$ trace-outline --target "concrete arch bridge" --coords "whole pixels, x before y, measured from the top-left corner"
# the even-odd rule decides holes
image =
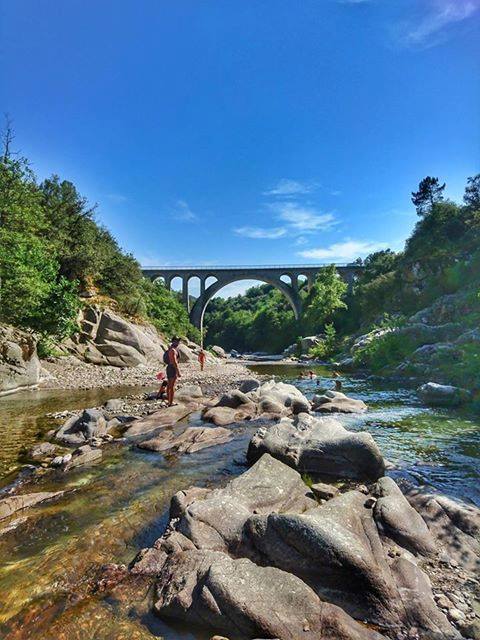
[[[228,266],[216,267],[201,266],[195,267],[148,267],[142,268],[143,275],[153,281],[162,279],[166,287],[170,290],[174,278],[180,278],[182,283],[181,289],[183,302],[188,310],[192,324],[198,328],[202,327],[204,314],[207,306],[212,297],[228,284],[243,280],[257,280],[272,285],[284,294],[292,307],[296,318],[300,317],[302,309],[302,302],[299,293],[300,279],[306,280],[308,289],[311,287],[321,269],[331,265],[317,265]],[[336,264],[338,275],[351,286],[363,267],[356,264]],[[190,297],[188,292],[189,282],[192,278],[198,278],[200,282],[200,294],[190,309]]]

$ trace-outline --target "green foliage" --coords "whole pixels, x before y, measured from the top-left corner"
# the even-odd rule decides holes
[[[80,305],[79,292],[84,288],[95,288],[100,295],[114,300],[119,310],[131,315],[151,319],[157,328],[167,335],[177,333],[198,340],[199,332],[190,324],[187,313],[175,294],[148,282],[143,278],[139,264],[131,255],[124,252],[110,233],[94,221],[94,210],[80,194],[72,183],[53,176],[38,185],[26,159],[10,157],[7,144],[0,162],[0,320],[18,326],[33,330],[41,336],[40,349],[44,354],[51,353],[53,343],[72,334],[76,328],[76,319]]]
[[[394,331],[391,331],[373,339],[364,347],[356,351],[354,355],[354,361],[357,366],[363,366],[374,372],[378,372],[382,370],[397,365],[410,355],[417,345],[411,338],[400,334]]]
[[[145,312],[148,317],[157,328],[168,337],[177,334],[181,336],[187,336],[192,340],[200,342],[200,332],[190,324],[187,312],[180,300],[173,292],[167,290],[163,284],[159,282],[153,283],[143,278],[142,285],[142,294],[141,299],[145,307]]]
[[[294,341],[298,333],[298,327],[292,310],[288,302],[281,293],[268,284],[249,288],[244,295],[228,299],[214,298],[210,302],[205,315],[206,339],[207,344],[218,344],[227,350],[236,349],[242,351],[264,351],[270,353],[278,353]]]
[[[325,325],[324,336],[319,343],[310,349],[309,354],[313,357],[320,359],[325,358],[334,354],[338,346],[335,326],[331,323]]]
[[[336,312],[347,307],[344,298],[347,291],[347,285],[339,276],[334,265],[325,268],[320,271],[315,282],[308,293],[304,302],[304,307],[303,326],[305,333],[318,333],[323,330],[326,323],[332,322]]]

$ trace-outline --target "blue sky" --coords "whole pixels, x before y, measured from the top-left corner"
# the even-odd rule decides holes
[[[466,177],[480,171],[480,75],[480,0],[127,0],[0,0],[1,106],[14,120],[16,143],[41,178],[54,172],[73,181],[90,201],[98,203],[98,219],[144,264],[255,264],[343,262],[384,247],[401,248],[416,220],[409,193],[426,174],[446,180],[449,197],[461,199]]]

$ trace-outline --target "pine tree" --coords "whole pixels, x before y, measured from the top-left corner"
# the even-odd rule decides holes
[[[424,216],[430,212],[435,203],[443,201],[443,194],[446,184],[440,185],[438,178],[428,176],[419,183],[419,187],[417,192],[412,192],[412,201],[415,206],[419,216]]]

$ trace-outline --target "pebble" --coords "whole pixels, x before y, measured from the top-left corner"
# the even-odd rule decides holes
[[[448,610],[448,616],[451,621],[456,622],[463,622],[465,619],[465,614],[457,608],[452,608]]]

